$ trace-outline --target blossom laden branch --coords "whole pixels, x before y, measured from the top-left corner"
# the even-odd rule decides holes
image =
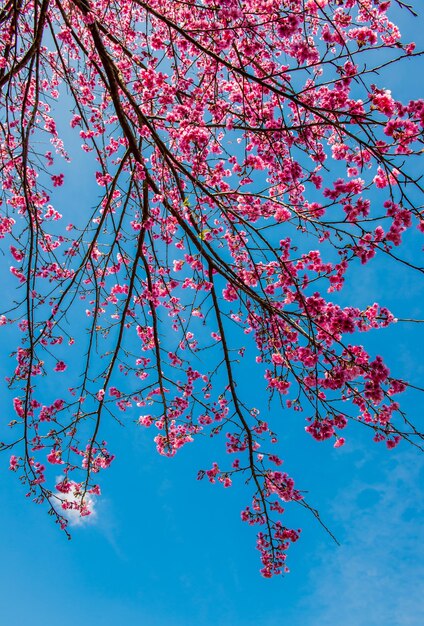
[[[15,391],[11,439],[0,446],[11,453],[10,470],[19,474],[36,502],[48,501],[58,524],[66,530],[71,515],[87,516],[100,489],[96,476],[115,459],[108,445],[111,418],[157,430],[153,438],[159,453],[170,457],[202,435],[225,441],[224,454],[198,475],[228,487],[240,476],[252,487],[252,503],[242,510],[242,520],[260,529],[257,544],[265,577],[286,572],[287,548],[299,539],[299,531],[284,526],[284,508],[294,503],[307,508],[326,529],[317,510],[308,504],[283,465],[278,435],[283,429],[281,412],[293,412],[307,435],[340,449],[349,438],[348,422],[360,423],[391,450],[403,440],[422,449],[422,434],[405,414],[394,396],[419,386],[395,378],[381,357],[373,355],[358,340],[359,335],[400,321],[385,307],[372,302],[366,309],[336,303],[333,293],[347,294],[345,275],[380,256],[422,275],[421,264],[401,250],[406,231],[424,232],[421,182],[414,171],[423,147],[424,100],[400,101],[387,88],[367,82],[382,69],[420,56],[413,43],[404,43],[384,0],[299,0],[266,4],[251,0],[210,3],[122,0],[116,3],[82,0],[7,1],[0,12],[0,234],[16,285],[0,316],[1,331],[14,339],[16,363],[7,382]],[[93,185],[92,206],[71,207],[78,190],[69,188],[71,158],[79,165],[78,141]],[[242,393],[243,366],[257,379],[260,412]],[[414,7],[400,0],[396,4],[414,14]]]

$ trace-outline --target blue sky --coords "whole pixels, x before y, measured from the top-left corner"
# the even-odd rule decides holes
[[[230,491],[194,481],[194,448],[171,461],[158,456],[127,428],[124,437],[132,448],[127,459],[119,458],[103,484],[105,496],[99,502],[94,523],[75,529],[70,542],[48,521],[45,510],[25,500],[16,482],[3,480],[0,487],[3,505],[1,525],[3,539],[0,583],[3,592],[2,623],[42,625],[59,621],[64,626],[98,620],[105,626],[122,623],[162,626],[247,624],[325,626],[344,622],[347,626],[422,625],[423,536],[422,523],[423,506],[419,496],[424,467],[418,456],[406,448],[390,454],[381,446],[365,447],[361,441],[349,443],[341,453],[315,446],[304,469],[315,502],[342,545],[338,548],[313,520],[296,510],[296,517],[304,529],[302,539],[290,552],[291,573],[283,579],[263,580],[259,575],[253,533],[239,521],[238,512],[241,502],[235,489]]]
[[[288,416],[281,445],[286,470],[296,477],[299,487],[308,489],[308,501],[319,509],[325,522],[342,544],[338,548],[310,515],[295,504],[287,511],[286,524],[303,527],[301,540],[289,550],[290,574],[283,579],[261,579],[254,531],[241,522],[239,513],[246,503],[246,492],[238,483],[231,489],[196,481],[197,468],[209,467],[215,453],[215,443],[203,438],[183,449],[173,460],[157,456],[150,431],[129,427],[110,426],[110,439],[118,459],[102,477],[102,496],[89,523],[72,528],[73,540],[68,542],[42,508],[25,499],[24,489],[7,469],[7,456],[0,457],[1,536],[0,587],[2,591],[1,624],[41,626],[99,623],[105,626],[118,624],[156,626],[297,626],[418,626],[423,624],[424,543],[422,490],[424,462],[417,452],[403,444],[393,452],[373,443],[366,428],[349,427],[346,447],[334,451],[331,442],[317,443],[303,433],[303,426]],[[424,318],[424,290],[413,273],[383,259],[349,275],[345,298],[359,306],[378,301],[399,317]],[[424,378],[422,358],[423,327],[401,323],[361,338],[371,350],[382,354],[391,365],[393,374],[419,385]],[[387,86],[401,90],[405,99],[417,91],[409,62],[402,73],[387,75]],[[422,414],[422,397],[412,392],[403,398],[403,406],[418,424]],[[415,255],[419,248],[415,234],[406,239],[406,254]],[[246,371],[246,389],[251,382]]]

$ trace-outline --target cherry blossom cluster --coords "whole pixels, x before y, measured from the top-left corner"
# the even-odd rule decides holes
[[[401,102],[385,84],[375,85],[375,70],[415,59],[414,43],[403,41],[387,0],[243,0],[171,2],[167,0],[24,0],[0,8],[0,238],[8,275],[0,315],[0,333],[15,345],[7,383],[12,392],[10,438],[0,444],[10,454],[10,469],[20,475],[35,502],[47,501],[60,526],[66,530],[70,510],[85,517],[100,491],[97,474],[112,465],[114,444],[107,446],[113,419],[145,426],[160,454],[171,457],[199,436],[216,437],[215,462],[198,475],[228,487],[242,476],[252,488],[252,504],[242,510],[242,520],[260,527],[257,542],[265,578],[286,572],[286,550],[300,535],[281,521],[285,505],[304,499],[289,474],[279,469],[283,461],[278,435],[285,426],[281,411],[297,412],[299,428],[319,442],[330,441],[337,450],[348,440],[349,419],[368,425],[375,441],[384,441],[389,449],[419,435],[404,417],[395,395],[408,389],[369,348],[359,334],[396,324],[395,314],[373,301],[364,309],[354,306],[345,278],[376,257],[402,259],[402,245],[408,230],[424,233],[424,216],[416,199],[422,191],[413,168],[423,149],[424,99]],[[257,405],[271,407],[260,413],[244,390],[246,377],[257,395]],[[81,191],[88,177],[91,202]],[[81,173],[81,189],[75,183],[75,171]]]

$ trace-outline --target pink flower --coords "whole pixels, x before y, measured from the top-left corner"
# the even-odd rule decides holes
[[[56,175],[52,175],[51,177],[53,184],[54,187],[58,187],[63,185],[64,181],[64,174],[60,173],[62,174]]]
[[[47,459],[49,463],[54,464],[62,464],[64,463],[61,458],[61,451],[59,450],[53,450],[47,455]]]
[[[343,437],[339,437],[334,444],[334,448],[338,448],[343,446],[345,442],[345,439]]]
[[[272,358],[273,363],[277,365],[282,365],[284,364],[284,360],[283,356],[279,353],[274,353],[271,358]]]
[[[15,260],[19,262],[23,260],[24,256],[24,254],[14,246],[10,246],[10,250]]]

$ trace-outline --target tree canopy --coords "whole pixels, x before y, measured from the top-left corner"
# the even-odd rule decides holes
[[[114,461],[114,444],[104,442],[105,423],[113,419],[150,429],[159,454],[170,456],[200,436],[218,437],[229,455],[227,464],[215,462],[197,476],[229,487],[238,475],[250,484],[253,498],[242,512],[242,519],[257,528],[263,576],[284,573],[287,547],[298,539],[300,531],[284,526],[284,505],[294,501],[313,510],[282,466],[278,437],[285,429],[284,413],[297,411],[299,427],[319,442],[331,439],[337,449],[345,444],[350,420],[368,427],[372,439],[393,449],[402,439],[420,448],[422,436],[404,413],[397,398],[410,384],[391,375],[388,364],[363,347],[359,333],[389,326],[398,320],[387,308],[372,302],[364,309],[341,300],[348,270],[361,280],[361,267],[377,257],[394,260],[419,276],[424,270],[402,254],[405,231],[424,232],[419,166],[423,147],[424,99],[402,101],[379,81],[379,72],[397,71],[420,55],[392,21],[389,0],[153,0],[6,0],[0,10],[0,234],[5,268],[11,266],[3,295],[0,333],[16,343],[7,383],[13,391],[9,439],[1,444],[33,500],[44,502],[66,533],[70,514],[90,515],[90,502],[100,494],[99,474]],[[259,397],[254,407],[244,398],[240,378],[247,374]],[[414,8],[399,0],[393,4],[414,17]]]

